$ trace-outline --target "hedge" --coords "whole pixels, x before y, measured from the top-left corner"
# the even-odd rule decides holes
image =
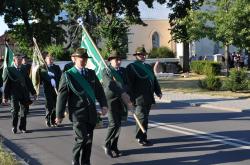
[[[221,68],[221,64],[216,62],[209,61],[203,60],[205,61],[192,61],[190,67],[192,72],[199,74],[212,75],[219,75],[220,73]]]

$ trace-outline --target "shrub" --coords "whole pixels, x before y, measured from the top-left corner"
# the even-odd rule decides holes
[[[219,75],[220,73],[221,68],[221,64],[217,63],[218,62],[206,61],[192,61],[190,67],[192,72],[199,74],[204,74],[209,76],[210,75]]]
[[[172,50],[171,50],[167,47],[161,47],[159,48],[153,48],[150,52],[148,57],[151,58],[174,58],[175,56],[175,55]]]
[[[230,70],[229,77],[226,79],[224,84],[223,85],[223,86],[225,89],[233,91],[233,92],[241,90],[247,90],[248,88],[248,86],[249,82],[247,73],[246,69],[242,69],[238,70],[234,68]]]
[[[219,78],[214,76],[215,75],[209,75],[211,76],[207,76],[204,80],[200,80],[199,82],[199,86],[204,89],[212,90],[215,91],[213,90],[218,90],[222,87],[222,83],[220,79]]]
[[[57,45],[53,44],[48,46],[44,49],[49,53],[52,54],[55,59],[60,60],[70,60],[70,54],[73,52],[69,51],[64,51],[64,49],[62,45]]]

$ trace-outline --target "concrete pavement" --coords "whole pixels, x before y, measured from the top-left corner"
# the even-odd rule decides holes
[[[165,91],[167,92],[163,92],[163,96],[161,100],[159,100],[156,96],[156,101],[159,102],[181,102],[189,104],[191,106],[197,106],[221,110],[226,110],[230,111],[239,112],[250,110],[250,98],[237,98],[217,96],[213,96],[206,94],[197,94],[187,93],[172,91]]]

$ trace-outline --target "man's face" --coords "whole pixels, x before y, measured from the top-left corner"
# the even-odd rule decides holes
[[[115,68],[119,68],[121,65],[121,59],[119,58],[113,58],[115,59],[111,59],[110,62],[111,66]]]
[[[53,64],[53,57],[50,56],[46,56],[45,61],[47,65],[49,65]]]
[[[79,68],[84,68],[86,66],[88,58],[76,57],[74,57],[74,61],[76,66]]]
[[[16,56],[15,56],[13,60],[14,60],[14,64],[17,66],[21,66],[22,62],[22,57]]]
[[[146,54],[144,53],[140,53],[142,54],[137,54],[136,57],[137,60],[141,61],[145,61],[146,57]]]

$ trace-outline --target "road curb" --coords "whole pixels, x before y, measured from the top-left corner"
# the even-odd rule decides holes
[[[188,106],[197,107],[209,108],[211,109],[222,110],[236,112],[243,112],[243,109],[234,107],[224,107],[220,105],[215,105],[200,103],[199,102],[193,103],[186,102],[182,101],[170,100],[157,100],[157,102],[162,103],[184,103],[190,105]]]

